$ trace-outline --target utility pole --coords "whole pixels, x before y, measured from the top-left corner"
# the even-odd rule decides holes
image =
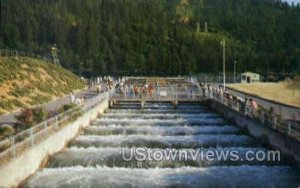
[[[81,79],[82,75],[82,68],[83,62],[80,62],[79,71],[80,73],[79,74]]]
[[[234,63],[234,83],[236,83],[236,68],[237,60],[235,60]]]
[[[226,56],[225,52],[226,54],[226,44],[225,37],[221,43],[223,47],[223,88],[225,92],[226,85],[225,87],[226,81],[226,76],[225,73],[226,75],[225,65],[226,61],[225,63],[226,59],[225,61]]]
[[[208,31],[208,25],[206,21],[205,23],[205,33],[209,32]]]
[[[197,22],[197,27],[196,30],[198,34],[200,31],[200,24],[201,23]]]

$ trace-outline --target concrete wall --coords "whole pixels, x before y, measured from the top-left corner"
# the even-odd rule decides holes
[[[39,169],[43,162],[51,155],[63,149],[69,141],[75,137],[80,129],[85,127],[89,125],[91,121],[97,117],[99,113],[103,113],[104,110],[108,108],[108,100],[104,100],[103,102],[80,117],[69,125],[65,127],[61,130],[55,133],[39,144],[25,152],[19,157],[8,164],[0,168],[0,186],[9,187],[16,187],[19,183],[23,181],[29,176]]]
[[[261,142],[267,142],[272,148],[276,150],[280,150],[283,155],[290,159],[290,161],[296,165],[300,170],[300,142],[292,138],[291,138],[284,134],[274,130],[267,126],[260,123],[260,122],[244,116],[237,112],[216,101],[210,100],[207,102],[210,108],[211,108],[219,113],[224,115],[224,117],[235,122],[237,125],[254,137],[263,141]]]

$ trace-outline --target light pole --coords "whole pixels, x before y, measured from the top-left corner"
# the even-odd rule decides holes
[[[234,83],[236,83],[236,68],[237,60],[235,60],[234,63]]]
[[[226,82],[226,78],[225,71],[226,73],[225,69],[225,65],[226,61],[225,62],[226,56],[226,44],[225,37],[221,43],[222,47],[223,45],[223,88],[225,92],[226,85],[225,87]]]
[[[83,62],[80,62],[79,70],[80,72],[80,79],[82,76],[82,68]]]

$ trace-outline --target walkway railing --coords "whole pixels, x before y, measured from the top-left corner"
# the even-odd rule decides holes
[[[198,100],[204,99],[201,94],[193,92],[189,93],[169,93],[159,92],[161,93],[145,94],[116,94],[110,97],[112,98],[109,99],[114,100],[133,101],[177,101],[200,101]]]
[[[30,128],[8,138],[4,140],[0,141],[0,165],[2,165],[17,157],[25,151],[39,143],[59,130],[69,121],[74,120],[74,118],[82,113],[86,112],[93,108],[104,100],[109,98],[109,92],[105,92],[89,99],[86,102],[71,109],[46,120]]]
[[[250,106],[251,105],[244,104],[244,100],[243,102],[233,99],[227,97],[221,96],[217,93],[208,93],[208,98],[210,98],[219,102],[232,109],[233,110],[238,112],[246,117],[257,120],[258,121],[264,125],[269,127],[284,134],[297,140],[300,141],[300,125],[298,121],[298,123],[290,120],[285,120],[281,118],[280,114],[277,114],[273,112],[270,112],[265,109],[259,108],[255,109]]]
[[[160,88],[156,88],[153,92],[148,93],[144,93],[140,90],[137,94],[133,91],[129,91],[129,90],[121,92],[117,92],[111,96],[110,100],[141,101],[175,101],[173,100],[180,101],[198,101],[202,99],[203,99],[203,95],[201,94],[200,90],[196,89],[188,89],[184,87],[158,87]]]
[[[139,99],[156,100],[160,99],[165,100],[194,100],[196,101],[204,98],[203,94],[198,90],[190,90],[174,92],[174,88],[169,90],[157,90],[152,94],[140,94],[136,95],[132,93],[127,93],[119,94],[107,92],[88,99],[85,103],[42,122],[7,139],[0,141],[0,165],[4,164],[12,159],[14,159],[25,151],[39,143],[62,128],[66,123],[74,118],[74,116],[78,115],[91,109],[104,100],[109,98],[112,99]],[[216,93],[211,93],[206,96],[206,98],[211,98],[240,113],[247,117],[258,120],[263,124],[272,128],[300,141],[300,127],[291,121],[283,121],[278,114],[269,114],[262,110],[255,110],[246,106],[245,107],[239,102],[235,100],[220,96]]]
[[[283,120],[279,114],[269,112],[265,109],[261,108],[255,109],[241,101],[240,101],[226,97],[215,92],[209,92],[206,90],[203,94],[203,90],[195,89],[189,89],[182,87],[175,88],[171,87],[169,88],[165,88],[157,89],[151,94],[147,93],[147,94],[140,93],[136,94],[126,91],[122,93],[117,93],[111,96],[111,100],[136,101],[191,101],[198,101],[209,98],[217,101],[245,116],[246,117],[254,119],[258,121],[264,125],[269,127],[286,135],[300,141],[300,127],[299,123],[293,121],[287,120]]]

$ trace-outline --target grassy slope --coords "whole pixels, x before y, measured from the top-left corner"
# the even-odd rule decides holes
[[[252,94],[275,101],[286,104],[294,106],[300,107],[300,82],[296,81],[292,82],[291,80],[290,82],[268,83],[264,83],[242,84],[229,84],[228,87],[248,93]]]
[[[0,114],[1,114],[22,108],[40,104],[47,102],[61,96],[71,93],[72,91],[84,88],[84,82],[80,80],[77,76],[63,68],[53,64],[40,60],[29,58],[18,58],[10,57],[8,58],[0,58]]]

